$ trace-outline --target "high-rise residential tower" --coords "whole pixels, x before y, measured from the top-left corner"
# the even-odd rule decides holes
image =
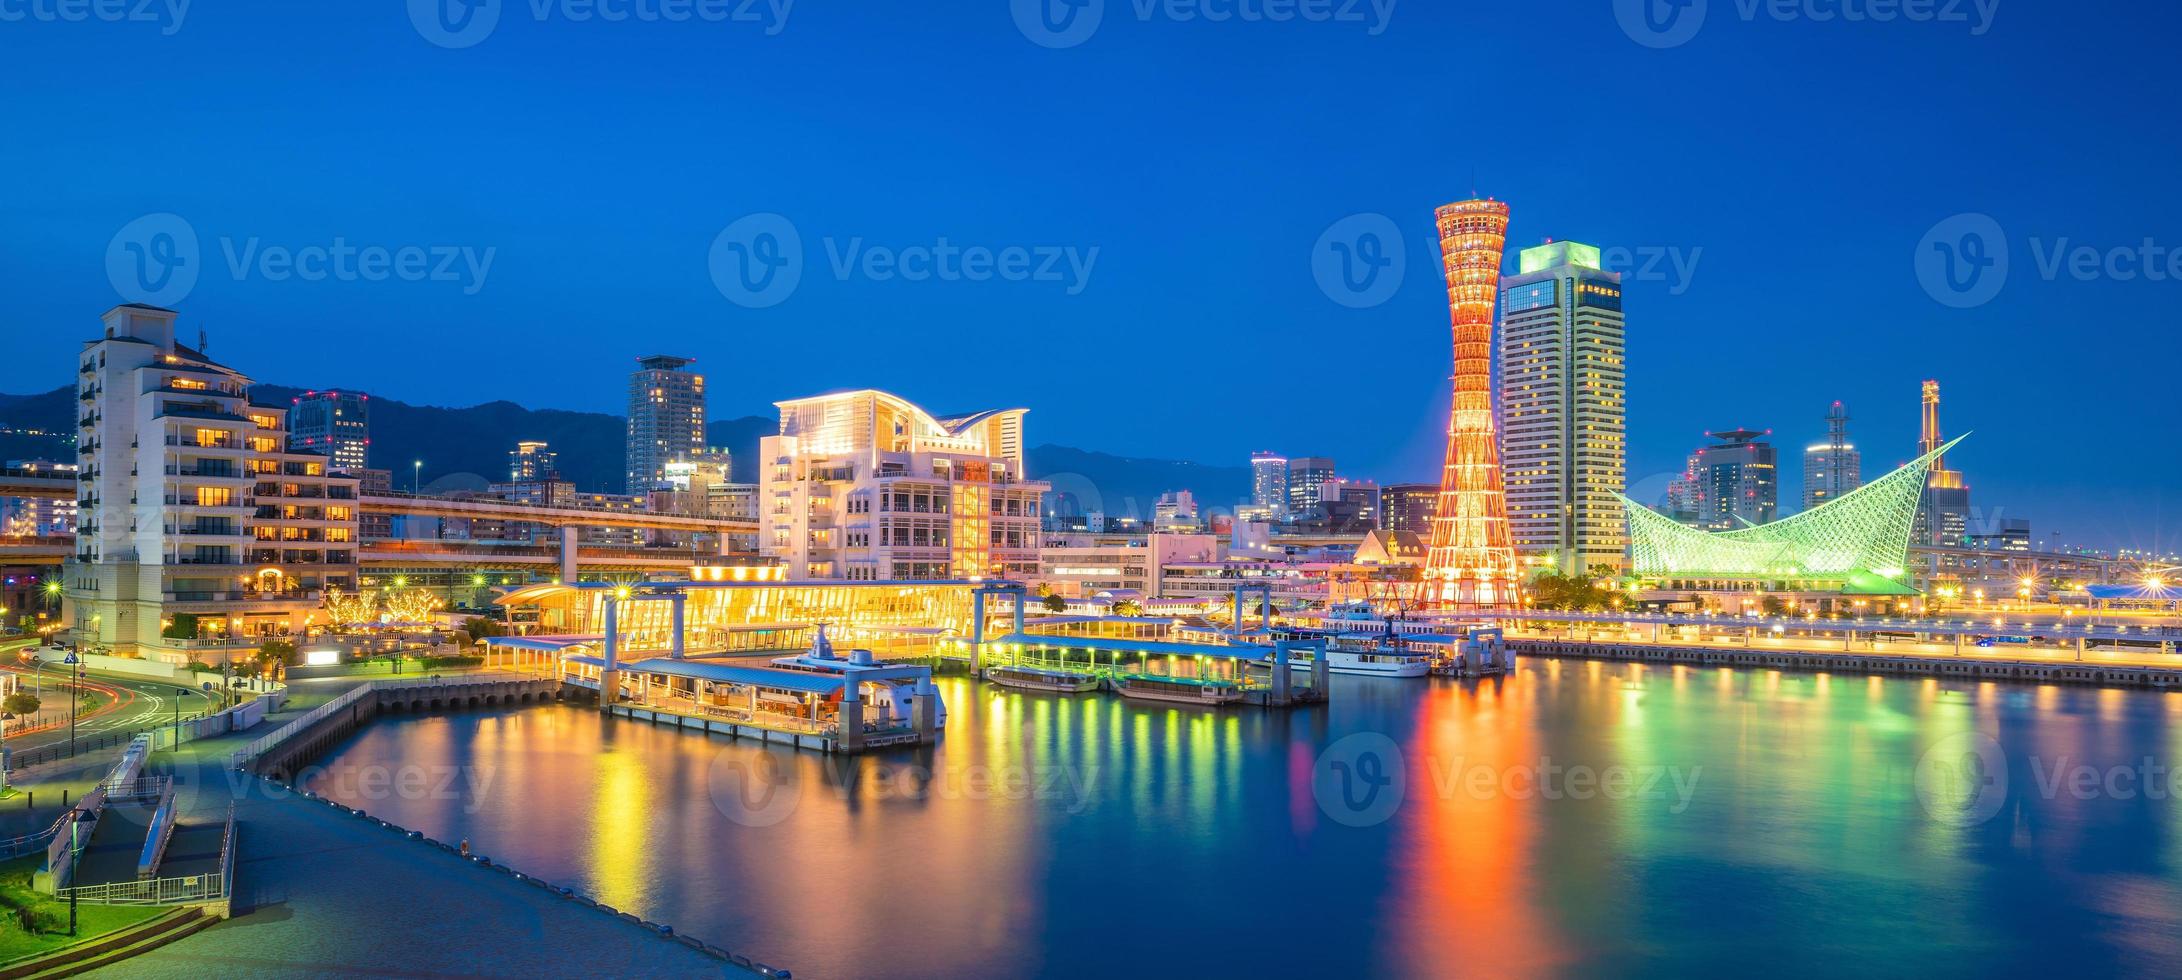
[[[1420,540],[1428,539],[1436,511],[1439,492],[1437,484],[1405,483],[1389,485],[1383,489],[1379,526],[1386,530],[1417,534]]]
[[[1335,463],[1333,459],[1322,457],[1299,457],[1288,461],[1287,504],[1286,516],[1299,519],[1309,516],[1322,499],[1324,485],[1335,479]]]
[[[288,414],[289,441],[294,450],[328,456],[335,470],[358,471],[367,468],[370,442],[368,395],[332,391],[311,391],[293,399]]]
[[[1449,299],[1454,358],[1453,399],[1439,501],[1427,558],[1428,601],[1440,605],[1507,607],[1516,602],[1518,570],[1508,523],[1493,403],[1493,332],[1501,265],[1510,212],[1505,202],[1474,200],[1442,206],[1436,213]]]
[[[703,375],[684,370],[694,359],[661,355],[639,358],[640,369],[630,376],[627,428],[625,494],[649,493],[665,478],[667,464],[701,453],[705,448],[706,407]]]
[[[1809,510],[1861,487],[1860,454],[1848,437],[1847,426],[1850,417],[1843,403],[1836,400],[1826,415],[1828,434],[1825,441],[1810,445],[1805,449],[1802,509]]]
[[[1260,515],[1279,520],[1288,514],[1289,461],[1278,453],[1258,452],[1251,456],[1252,482],[1252,505]]]
[[[1499,348],[1501,430],[1509,523],[1516,553],[1545,559],[1566,575],[1582,574],[1597,566],[1620,569],[1625,553],[1624,517],[1619,497],[1626,484],[1625,334],[1620,275],[1601,269],[1598,248],[1573,242],[1553,242],[1521,251],[1518,274],[1501,280],[1503,315]]]
[[[103,335],[85,343],[79,356],[79,508],[75,553],[62,570],[66,608],[75,641],[167,663],[218,662],[256,648],[258,636],[302,635],[328,589],[357,590],[358,479],[331,473],[327,455],[291,450],[286,407],[253,404],[247,376],[175,341],[174,311],[129,303],[104,313]]]

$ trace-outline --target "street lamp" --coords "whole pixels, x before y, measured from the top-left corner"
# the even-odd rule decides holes
[[[421,479],[421,471],[422,461],[420,459],[413,462],[413,476],[412,495],[421,495],[420,487]]]

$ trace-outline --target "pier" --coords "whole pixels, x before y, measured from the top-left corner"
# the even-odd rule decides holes
[[[2073,684],[2175,690],[2182,690],[2182,668],[2075,662],[2051,662],[1924,655],[1890,655],[1653,644],[1607,640],[1522,638],[1510,640],[1510,646],[1522,655],[1641,662],[1831,672],[1851,671],[1878,674],[1943,677],[1967,680]]]
[[[1094,688],[1141,699],[1183,703],[1242,704],[1276,708],[1325,702],[1329,686],[1324,641],[1280,640],[1269,646],[1216,643],[1196,643],[1017,632],[985,642],[979,650],[981,679],[989,679],[993,670],[1022,669],[1095,682]],[[1310,674],[1299,684],[1289,666],[1292,653],[1312,653]],[[1253,674],[1262,668],[1267,676]]]

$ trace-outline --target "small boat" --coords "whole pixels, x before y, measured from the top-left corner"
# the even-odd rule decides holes
[[[1351,633],[1335,637],[1329,642],[1325,654],[1328,672],[1334,674],[1410,678],[1428,676],[1434,664],[1431,652],[1408,649],[1398,642],[1388,642],[1377,634]],[[1307,652],[1291,652],[1289,666],[1292,673],[1309,674],[1315,665],[1313,656]],[[1260,662],[1269,668],[1272,662],[1268,659]]]
[[[1000,686],[1018,690],[1067,694],[1096,692],[1102,683],[1097,676],[1023,666],[988,667],[983,674],[986,680]]]
[[[1244,696],[1243,691],[1232,682],[1202,680],[1155,675],[1131,674],[1116,674],[1111,680],[1112,690],[1130,699],[1216,706],[1240,702]]]

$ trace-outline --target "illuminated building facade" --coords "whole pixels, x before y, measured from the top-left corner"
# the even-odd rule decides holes
[[[257,636],[301,632],[329,587],[354,592],[357,578],[358,480],[332,474],[325,455],[288,451],[287,408],[250,404],[247,377],[174,340],[174,311],[131,304],[106,312],[102,338],[85,343],[79,361],[81,474],[75,555],[63,568],[67,609],[77,642],[110,646],[116,653],[175,661],[212,660],[255,645]]]
[[[336,470],[352,472],[367,469],[370,440],[368,395],[354,393],[311,391],[292,399],[288,417],[288,436],[291,448],[328,457]]]
[[[1964,546],[1968,535],[1971,509],[1970,490],[1960,472],[1945,468],[1943,455],[1932,462],[1922,501],[1916,515],[1915,538],[1920,545],[1951,548]],[[1935,379],[1922,382],[1920,453],[1930,454],[1941,448],[1940,401],[1940,385]]]
[[[692,654],[802,652],[810,647],[817,624],[826,624],[829,637],[842,648],[872,649],[879,657],[929,655],[944,638],[974,636],[977,582],[962,581],[866,583],[786,580],[782,568],[705,568],[689,583],[658,583],[685,594],[680,613],[686,650]],[[590,583],[531,585],[507,593],[498,602],[527,634],[594,638],[604,632],[606,603],[617,598],[615,586]],[[676,611],[670,602],[622,601],[616,620],[623,656],[671,651]],[[990,624],[1013,618],[1013,601],[988,596],[985,612]]]
[[[1626,485],[1626,423],[1625,332],[1620,275],[1601,269],[1598,248],[1573,242],[1553,242],[1521,251],[1518,274],[1501,281],[1503,312],[1499,349],[1500,419],[1510,533],[1518,555],[1543,559],[1566,575],[1582,574],[1597,566],[1621,569],[1626,540],[1619,497]]]
[[[1828,435],[1826,441],[1813,444],[1806,449],[1804,459],[1804,482],[1802,509],[1814,508],[1861,487],[1861,456],[1847,435],[1847,424],[1850,417],[1843,403],[1836,400],[1827,413]]]
[[[1710,588],[1725,583],[1782,591],[1829,591],[1847,594],[1910,595],[1908,568],[1913,520],[1929,469],[1937,464],[1950,443],[1869,484],[1818,507],[1778,521],[1721,532],[1709,532],[1682,524],[1623,497],[1631,534],[1632,573],[1676,588]]]
[[[1024,464],[1023,409],[1003,409],[942,418],[890,393],[867,389],[780,402],[781,434],[760,441],[760,549],[800,578],[863,581],[1030,577],[1038,571],[1041,496],[1050,485],[1029,480]]]
[[[1336,480],[1334,459],[1321,457],[1301,457],[1287,461],[1287,505],[1284,518],[1301,518],[1307,516],[1322,502],[1325,485]]]
[[[1257,515],[1275,521],[1285,518],[1288,512],[1289,460],[1275,453],[1259,452],[1251,456],[1252,484],[1252,505]]]
[[[508,454],[509,466],[509,483],[532,483],[559,479],[557,464],[557,453],[551,450],[548,443],[543,441],[522,441]]]
[[[0,536],[23,537],[66,536],[75,533],[78,507],[77,499],[40,497],[22,498],[0,496]],[[32,477],[51,477],[74,479],[80,471],[78,464],[36,460],[11,460],[6,463],[6,472]],[[22,608],[0,601],[0,606]]]
[[[694,359],[657,355],[639,359],[640,368],[629,377],[625,494],[647,494],[665,478],[667,464],[705,451],[706,403],[704,376],[684,370]]]
[[[1737,429],[1707,433],[1716,443],[1696,450],[1688,459],[1686,470],[1669,487],[1670,511],[1678,521],[1706,530],[1723,531],[1770,522],[1778,516],[1778,454],[1775,447],[1763,439],[1770,432]]]
[[[1517,566],[1508,522],[1493,403],[1493,334],[1501,263],[1510,211],[1504,202],[1476,200],[1442,206],[1436,213],[1449,299],[1454,351],[1453,399],[1448,442],[1427,562],[1428,601],[1441,605],[1505,607],[1516,601]]]
[[[1389,485],[1383,489],[1380,516],[1380,527],[1384,530],[1413,533],[1423,540],[1429,539],[1439,497],[1439,489],[1436,484],[1406,483]]]

